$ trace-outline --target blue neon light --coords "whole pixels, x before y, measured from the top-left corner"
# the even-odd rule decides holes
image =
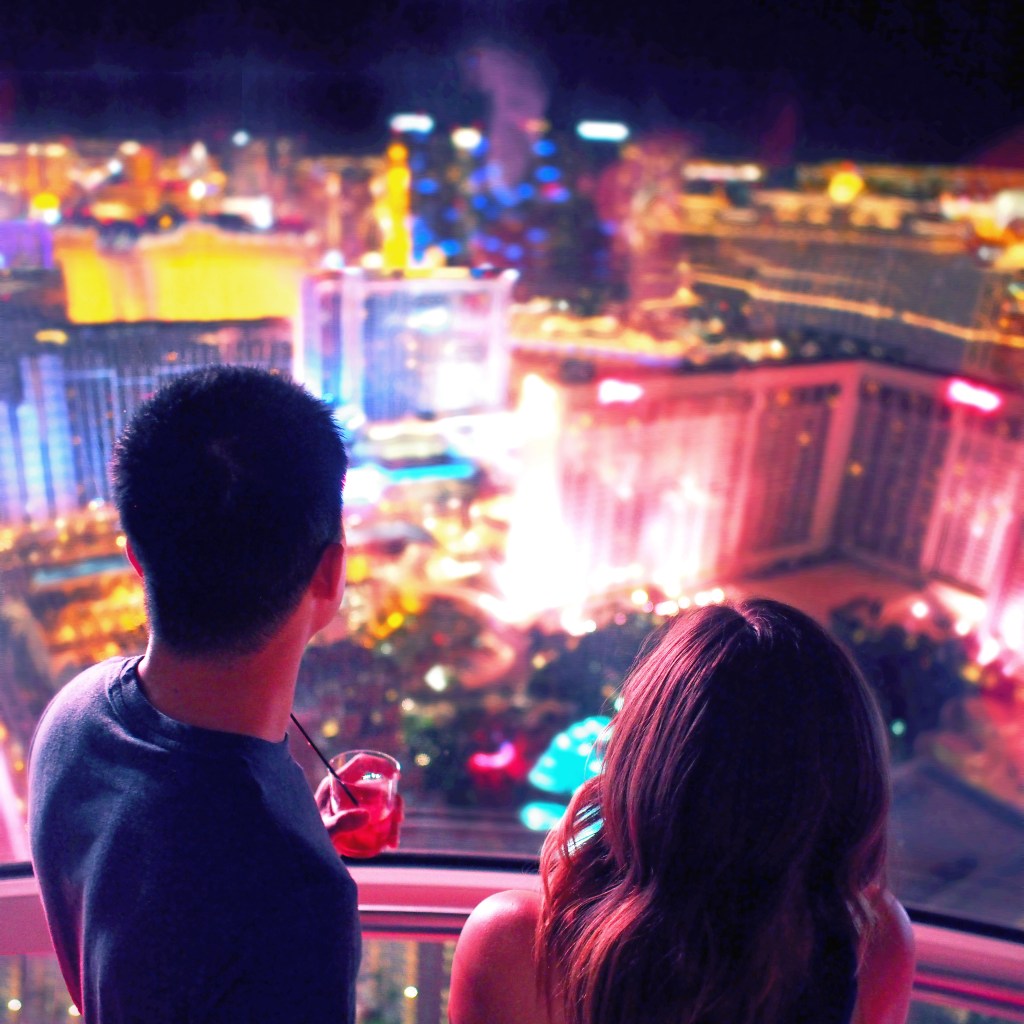
[[[362,470],[371,468],[383,481],[384,485],[397,484],[417,481],[469,479],[477,473],[477,467],[473,463],[461,460],[451,462],[415,465],[400,467],[389,467],[374,463],[364,463],[355,468]]]

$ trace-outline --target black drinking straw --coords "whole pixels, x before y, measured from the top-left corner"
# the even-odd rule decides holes
[[[359,807],[359,802],[345,783],[333,768],[328,760],[320,750],[296,718],[294,713],[290,713],[290,718],[310,746],[324,764],[329,772],[340,785],[355,807]]]

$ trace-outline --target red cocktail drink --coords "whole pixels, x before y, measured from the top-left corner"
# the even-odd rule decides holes
[[[384,849],[397,847],[400,801],[396,793],[401,767],[395,759],[386,754],[375,751],[360,750],[346,752],[332,759],[329,765],[344,784],[344,790],[335,777],[330,779],[330,810],[337,812],[350,809],[353,805],[349,792],[360,808],[368,811],[369,819],[365,825],[353,830],[335,832],[332,837],[335,848],[344,855],[359,858],[368,858],[376,855]]]

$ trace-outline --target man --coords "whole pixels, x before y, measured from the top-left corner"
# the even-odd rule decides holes
[[[55,948],[71,995],[89,1024],[188,1022],[323,1024],[352,1020],[360,946],[354,883],[334,849],[300,769],[288,753],[286,731],[301,657],[307,641],[337,613],[344,587],[345,553],[341,523],[341,492],[348,460],[330,411],[301,388],[277,376],[242,367],[219,367],[180,376],[142,406],[116,445],[111,476],[130,561],[143,580],[150,637],[144,657],[111,659],[82,673],[55,698],[38,726],[31,758],[29,824],[34,863]],[[355,809],[330,817],[332,829],[359,827],[367,812]]]

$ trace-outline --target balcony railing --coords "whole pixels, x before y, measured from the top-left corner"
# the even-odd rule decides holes
[[[503,858],[420,856],[398,854],[370,863],[349,865],[360,891],[360,912],[364,935],[370,940],[392,940],[431,943],[454,941],[471,909],[487,895],[507,888],[533,888],[539,884],[534,861]],[[917,944],[915,1001],[968,1011],[992,1020],[1024,1023],[1024,930],[985,926],[910,908]],[[0,956],[52,954],[35,879],[28,864],[0,865]]]

